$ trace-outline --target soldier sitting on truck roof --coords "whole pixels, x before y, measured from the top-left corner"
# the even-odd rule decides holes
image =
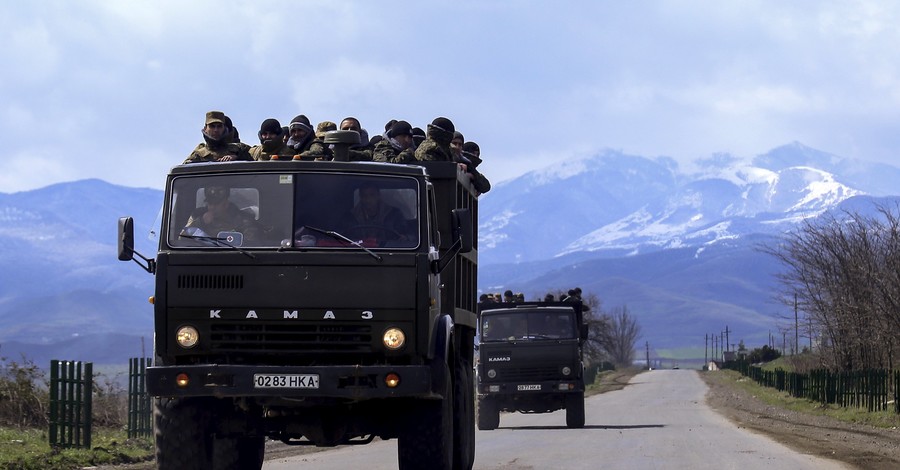
[[[376,144],[373,155],[373,161],[396,163],[408,163],[417,161],[415,160],[412,137],[412,127],[408,122],[401,120],[393,123],[386,135],[387,138],[383,139]]]
[[[329,121],[323,121],[317,125],[314,137],[309,146],[308,150],[294,156],[292,160],[320,161],[333,159],[333,152],[329,145],[324,143],[324,138],[327,132],[332,131],[337,129],[336,123]]]
[[[185,164],[207,162],[223,162],[239,160],[253,160],[245,146],[232,142],[233,137],[227,125],[227,119],[224,113],[220,111],[208,111],[206,115],[205,123],[202,132],[204,142],[198,145],[183,163]]]
[[[277,119],[270,118],[263,121],[260,127],[258,135],[261,144],[251,148],[249,152],[253,159],[259,161],[264,161],[271,160],[273,156],[279,158],[293,155],[292,149],[286,146],[285,142],[282,135],[282,128]]]
[[[191,215],[185,227],[199,229],[203,233],[192,233],[190,235],[216,237],[222,232],[238,232],[242,234],[242,238],[252,240],[259,240],[260,229],[252,212],[245,210],[241,210],[229,200],[230,194],[230,189],[223,186],[209,186],[204,189],[205,206],[197,208]]]
[[[302,114],[293,118],[289,125],[290,137],[286,145],[291,148],[294,155],[301,154],[309,149],[314,137],[313,129],[308,118]]]
[[[370,143],[367,131],[361,125],[360,121],[354,117],[346,117],[341,122],[339,126],[340,130],[351,130],[357,132],[360,137],[360,144],[351,145],[348,158],[352,161],[371,161],[373,156],[373,149]]]

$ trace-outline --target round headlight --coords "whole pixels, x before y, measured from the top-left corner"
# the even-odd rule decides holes
[[[487,372],[488,377],[492,379],[496,377],[497,374],[496,371],[497,370],[491,369]]]
[[[563,375],[567,376],[571,374],[571,368],[567,366],[564,366],[561,371]]]
[[[405,335],[401,329],[392,327],[388,329],[384,332],[383,339],[383,343],[385,347],[391,350],[397,350],[403,347],[405,343]]]
[[[192,326],[187,325],[179,328],[176,332],[176,342],[182,347],[186,349],[194,347],[199,342],[199,332]]]

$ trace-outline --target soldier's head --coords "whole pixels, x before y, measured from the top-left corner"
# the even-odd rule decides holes
[[[205,134],[211,138],[217,140],[222,138],[228,131],[226,123],[227,122],[225,114],[220,111],[208,111],[206,115],[205,123],[203,129],[204,134]]]
[[[412,134],[414,146],[417,147],[426,139],[426,135],[424,130],[418,127],[412,128]]]
[[[215,208],[224,207],[228,200],[230,193],[230,188],[223,186],[209,186],[204,189],[204,196],[206,204],[209,208]]]
[[[450,143],[450,148],[457,156],[461,156],[462,154],[463,147],[465,140],[464,136],[459,131],[455,131]]]
[[[296,142],[302,142],[311,134],[313,130],[309,120],[306,116],[301,114],[292,119],[289,127],[290,129],[290,137]]]
[[[464,143],[462,148],[463,152],[475,155],[476,157],[480,157],[480,148],[477,142],[469,141]]]
[[[282,127],[277,119],[269,118],[262,122],[258,135],[261,144],[269,141],[273,141],[282,138]]]
[[[411,126],[408,122],[400,120],[394,123],[388,131],[387,136],[392,139],[394,139],[404,150],[411,147],[413,143],[413,135]]]
[[[371,213],[377,210],[380,203],[380,190],[376,184],[370,183],[365,183],[360,186],[358,193],[359,201],[360,205],[367,211]]]

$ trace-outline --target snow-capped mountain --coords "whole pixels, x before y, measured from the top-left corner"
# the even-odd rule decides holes
[[[724,154],[694,163],[694,167],[682,169],[670,158],[648,158],[609,151],[591,158],[571,162],[563,167],[534,172],[505,184],[500,184],[481,201],[480,248],[481,263],[503,263],[527,261],[579,252],[593,252],[607,256],[620,256],[688,246],[702,246],[751,234],[779,234],[792,227],[799,221],[817,215],[856,195],[889,195],[887,182],[900,176],[900,169],[884,165],[861,164],[793,143],[747,161]],[[851,168],[849,177],[836,172]]]

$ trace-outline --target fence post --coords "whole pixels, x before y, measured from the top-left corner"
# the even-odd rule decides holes
[[[50,400],[50,415],[49,444],[54,447],[73,447],[90,448],[91,444],[92,418],[92,394],[93,390],[92,379],[92,363],[52,360],[51,365]]]
[[[129,388],[128,393],[129,399],[128,426],[127,430],[128,438],[132,438],[140,436],[149,436],[152,434],[151,417],[152,412],[149,395],[146,390],[146,369],[151,363],[150,358],[130,358],[129,363]]]

